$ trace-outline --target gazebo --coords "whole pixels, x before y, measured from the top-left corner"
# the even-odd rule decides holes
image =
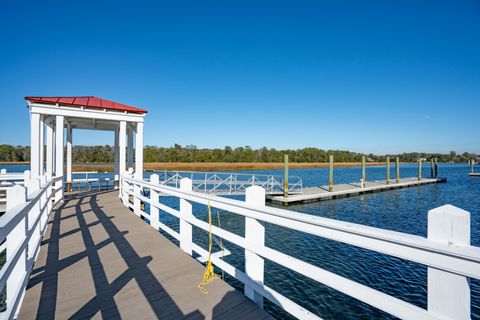
[[[114,132],[114,172],[116,177],[123,175],[128,168],[133,167],[134,153],[134,139],[135,141],[135,158],[134,177],[143,180],[143,137],[144,119],[147,111],[145,110],[93,96],[73,97],[36,97],[28,96],[24,98],[28,103],[31,125],[31,175],[33,179],[45,173],[54,176],[64,176],[64,161],[65,132],[66,128],[66,176],[54,187],[58,190],[55,197],[57,201],[63,198],[63,180],[67,183],[67,190],[70,190],[72,181],[72,145],[74,129],[103,130]]]

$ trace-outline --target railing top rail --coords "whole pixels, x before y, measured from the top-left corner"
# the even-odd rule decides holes
[[[81,174],[97,174],[100,172],[98,171],[81,171],[79,172],[72,172],[72,175]]]
[[[242,215],[296,230],[313,234],[334,240],[424,264],[475,278],[480,279],[480,269],[478,265],[480,261],[480,248],[469,246],[458,246],[434,242],[420,236],[351,223],[292,211],[283,209],[263,206],[257,207],[237,200],[191,191],[182,190],[164,185],[159,185],[148,182],[127,177],[123,177],[126,181],[188,200],[204,204],[210,203],[212,206]],[[446,262],[444,258],[452,258],[454,259]]]
[[[24,173],[7,173],[5,174],[0,174],[0,181],[5,180],[22,180],[25,178]]]

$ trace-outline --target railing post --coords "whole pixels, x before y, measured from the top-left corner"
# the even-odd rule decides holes
[[[396,157],[396,161],[395,166],[396,172],[395,170],[396,174],[395,175],[396,183],[399,183],[400,181],[400,164],[399,157]]]
[[[362,156],[362,165],[361,169],[362,177],[362,188],[365,188],[366,184],[366,157],[364,156]]]
[[[387,156],[386,159],[386,184],[389,185],[390,183],[390,156]]]
[[[332,192],[333,190],[333,174],[334,166],[333,161],[334,163],[334,157],[333,155],[329,155],[329,191]]]
[[[7,292],[6,303],[7,310],[10,314],[11,318],[16,318],[16,314],[11,314],[15,310],[10,309],[13,308],[18,297],[15,294],[23,283],[26,276],[28,259],[27,252],[27,248],[24,248],[21,253],[20,257],[7,280],[6,291]],[[26,239],[28,228],[28,214],[25,214],[25,218],[20,221],[6,237],[6,260],[9,261],[15,256],[17,247]],[[7,211],[26,202],[27,198],[27,191],[25,187],[17,185],[7,188]],[[23,295],[23,290],[18,294]]]
[[[283,190],[284,198],[288,198],[288,192],[289,186],[288,181],[289,177],[289,159],[288,154],[285,154],[284,157],[284,173]]]
[[[35,251],[36,245],[41,239],[40,228],[40,224],[38,224],[35,230],[31,230],[32,234],[30,239],[28,242],[28,249],[27,247],[28,255],[28,259],[34,258]],[[39,216],[41,212],[42,203],[41,199],[35,203],[27,214],[28,218],[27,230],[30,230],[36,220],[40,218]],[[27,196],[32,193],[38,191],[40,188],[40,181],[38,177],[33,177],[30,181],[27,188]]]
[[[263,284],[264,280],[264,259],[256,254],[246,249],[245,252],[245,269],[246,275],[256,282]],[[245,237],[246,241],[258,247],[263,247],[265,242],[265,229],[262,222],[250,217],[245,217]],[[251,186],[246,189],[246,203],[252,206],[258,207],[260,208],[265,207],[265,191],[263,188],[256,186]],[[258,305],[263,308],[263,296],[245,284],[245,295]]]
[[[183,219],[187,218],[192,217],[192,205],[186,200],[180,198],[180,213],[181,217],[180,222],[180,248],[185,252],[190,255],[192,255],[192,225],[188,222]],[[188,178],[184,178],[180,180],[180,189],[184,191],[192,191],[192,181]]]
[[[157,230],[159,229],[159,209],[155,206],[152,204],[150,204],[150,225]],[[151,202],[158,202],[159,200],[159,192],[151,188],[150,191],[150,198]],[[156,174],[152,174],[150,177],[150,183],[157,185],[159,185],[159,176]]]
[[[470,288],[469,279],[463,276],[428,267],[428,311],[445,319],[470,319]],[[440,207],[433,209],[428,212],[428,240],[450,246],[470,246],[470,213],[466,211],[451,205],[445,205]]]

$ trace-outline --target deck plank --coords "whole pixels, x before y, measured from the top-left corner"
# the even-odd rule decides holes
[[[84,318],[107,319],[119,318],[128,319],[227,319],[272,319],[270,315],[261,309],[239,292],[221,280],[215,281],[208,285],[209,295],[202,294],[197,287],[203,273],[203,266],[182,251],[158,232],[137,217],[120,202],[117,191],[88,191],[67,195],[64,203],[53,212],[40,252],[32,272],[18,319],[80,319]]]

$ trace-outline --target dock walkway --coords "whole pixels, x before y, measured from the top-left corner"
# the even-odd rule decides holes
[[[446,182],[446,178],[422,178],[422,180],[418,180],[418,178],[404,178],[399,180],[399,182],[391,181],[388,185],[385,180],[373,181],[367,181],[364,187],[362,187],[360,182],[356,183],[337,184],[333,186],[333,190],[329,192],[329,186],[325,186],[308,188],[304,188],[301,192],[291,194],[290,193],[286,199],[283,195],[267,195],[267,200],[271,201],[275,203],[287,205],[297,203],[304,203],[327,200],[345,197],[355,196],[360,194],[378,192],[402,188],[411,187],[442,182]]]
[[[202,294],[197,287],[203,275],[204,267],[136,216],[121,203],[117,191],[90,191],[66,195],[64,202],[54,211],[32,272],[18,319],[81,319],[85,318],[124,319],[229,319],[274,319],[233,287],[220,280],[208,284],[209,295]]]

